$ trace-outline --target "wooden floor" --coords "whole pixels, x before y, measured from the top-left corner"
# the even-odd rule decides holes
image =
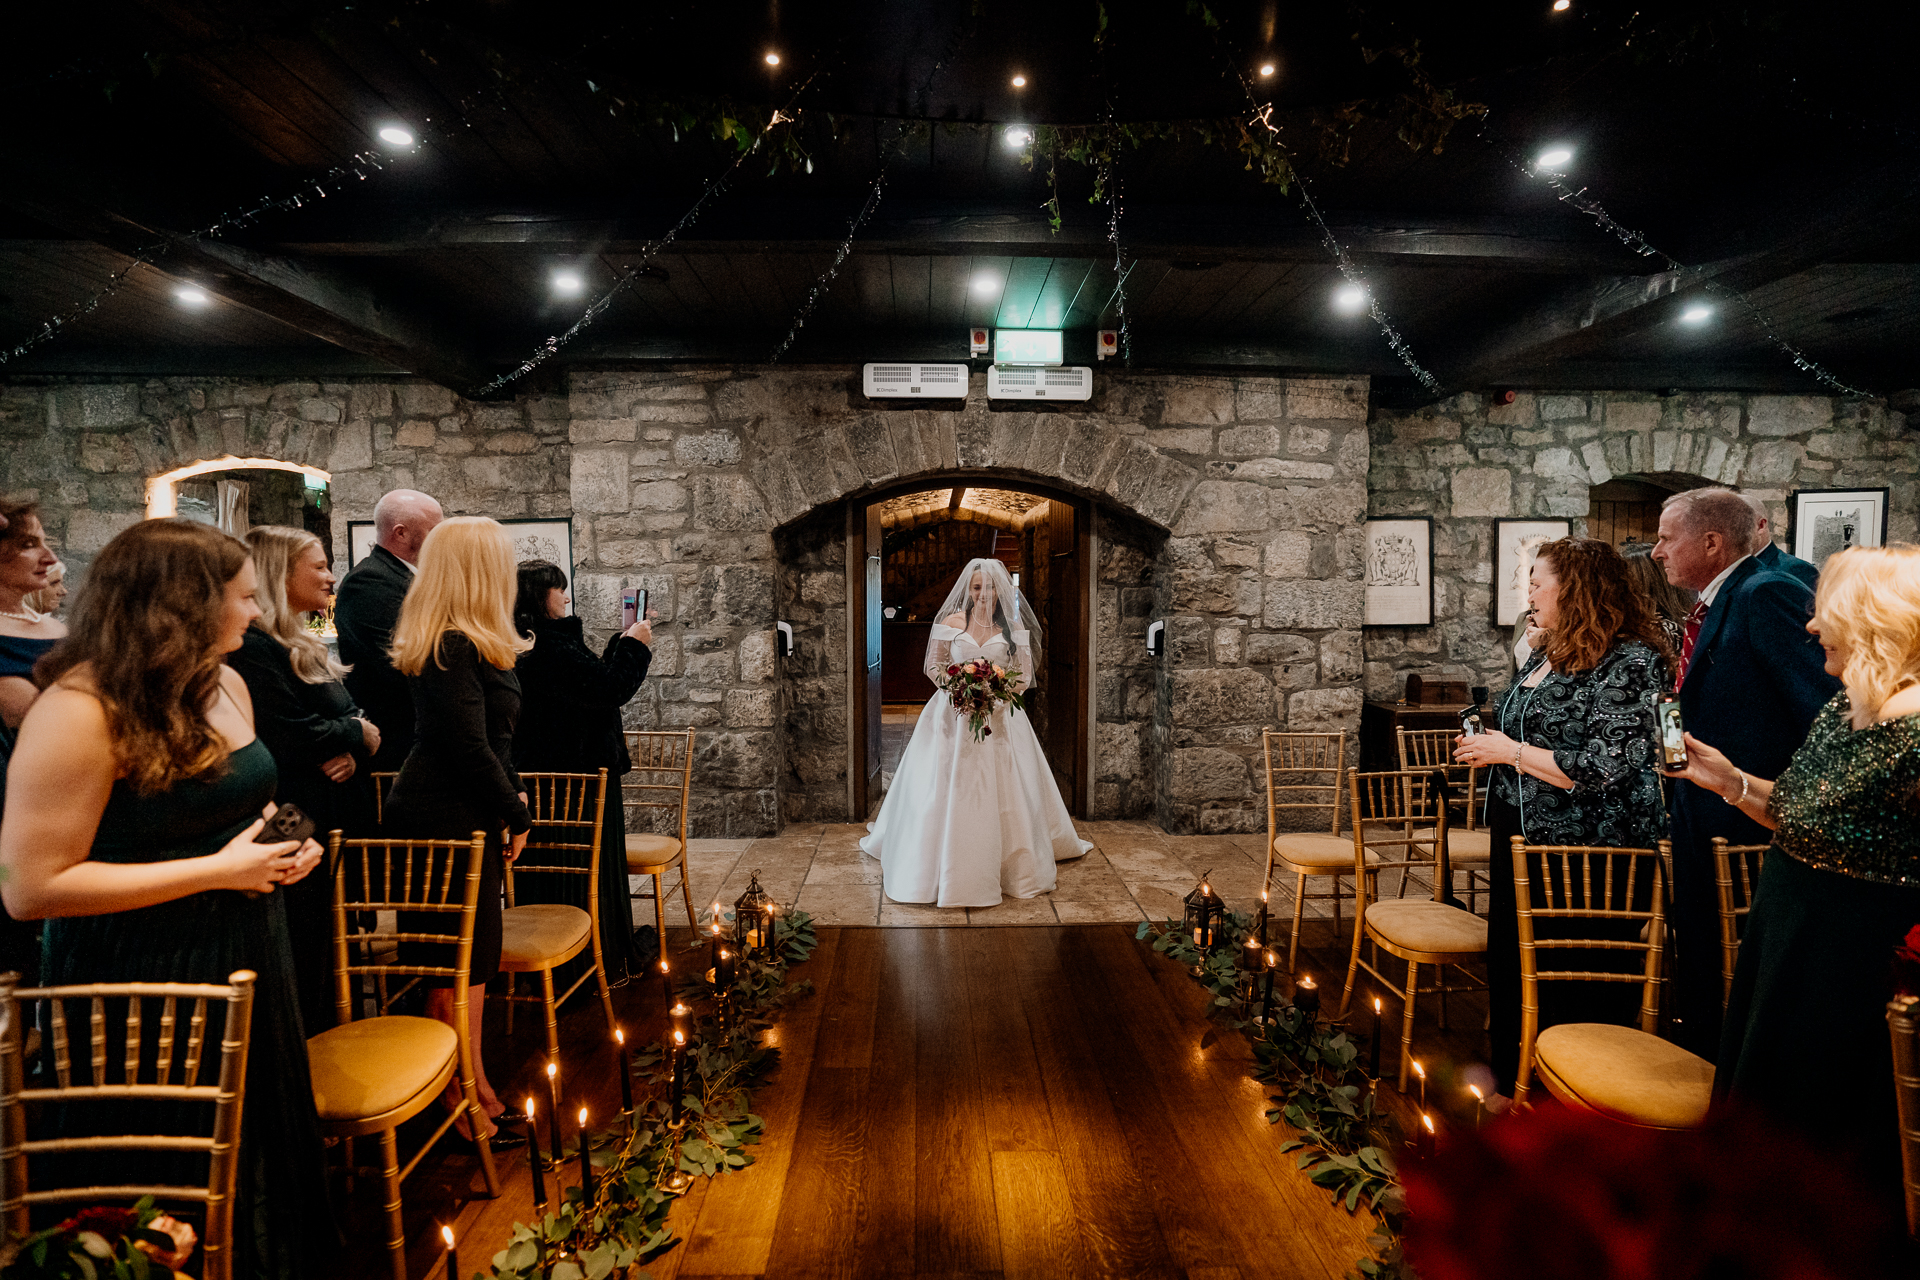
[[[1019,928],[821,929],[821,946],[792,976],[813,980],[818,993],[792,1006],[775,1032],[783,1063],[753,1103],[767,1125],[752,1168],[697,1185],[673,1214],[682,1243],[646,1265],[655,1280],[731,1276],[989,1276],[1344,1277],[1363,1252],[1369,1217],[1348,1218],[1278,1151],[1287,1130],[1267,1125],[1265,1091],[1248,1077],[1249,1046],[1207,1021],[1205,994],[1176,966],[1133,939],[1131,927],[1113,924]],[[502,1162],[504,1195],[482,1200],[474,1157],[451,1150],[429,1156],[405,1190],[412,1277],[440,1275],[439,1222],[455,1223],[469,1275],[505,1243],[513,1221],[531,1217],[530,1175],[519,1152]],[[563,1057],[570,1079],[568,1104],[610,1117],[617,1105],[617,1068],[596,1001],[563,1013]],[[524,1017],[509,1040],[490,1006],[487,1057],[504,1097],[515,1104],[540,1082],[541,1036]],[[1484,1001],[1455,999],[1451,1032],[1438,1032],[1427,1009],[1419,1033],[1441,1080],[1479,1054]],[[363,1182],[340,1207],[353,1241],[340,1276],[381,1275],[376,1188]],[[617,1009],[639,1044],[659,1036],[660,989],[652,983],[617,990]],[[1327,923],[1312,924],[1304,957],[1335,1004],[1346,960]],[[1398,1037],[1386,1044],[1382,1071],[1392,1079]]]

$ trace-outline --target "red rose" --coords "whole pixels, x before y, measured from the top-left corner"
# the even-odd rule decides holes
[[[950,677],[959,676],[961,669],[959,665],[950,665],[947,669],[947,675]]]

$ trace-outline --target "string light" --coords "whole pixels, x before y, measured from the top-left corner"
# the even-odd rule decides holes
[[[1024,75],[1016,74],[1011,81],[1012,86],[1016,88],[1024,88],[1027,84],[1027,79]]]
[[[1005,143],[1010,149],[1019,150],[1031,144],[1034,140],[1034,131],[1028,126],[1017,124],[1008,126],[1004,131],[1003,138]]]
[[[197,286],[193,285],[182,285],[174,290],[174,295],[177,301],[189,307],[202,307],[208,305],[213,300],[206,292]]]
[[[1264,63],[1259,67],[1258,72],[1261,77],[1270,77],[1276,73],[1276,65],[1272,63]]]
[[[765,55],[764,60],[768,66],[773,67],[780,65],[781,59],[779,54],[774,52],[769,52]]]
[[[412,132],[406,128],[394,124],[380,129],[377,136],[383,141],[397,147],[406,148],[412,147],[416,141]]]
[[[1687,308],[1680,317],[1681,321],[1693,325],[1704,324],[1713,315],[1712,308],[1697,304]]]

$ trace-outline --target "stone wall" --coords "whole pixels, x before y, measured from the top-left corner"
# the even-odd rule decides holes
[[[701,835],[767,834],[784,821],[846,820],[849,645],[844,534],[846,505],[896,484],[956,474],[1033,481],[1089,499],[1097,511],[1092,817],[1154,816],[1173,831],[1259,829],[1258,729],[1355,727],[1360,696],[1358,522],[1366,506],[1366,380],[1099,373],[1095,399],[1075,406],[988,403],[980,373],[966,402],[946,411],[863,399],[853,370],[697,368],[641,373],[570,373],[563,388],[481,405],[411,378],[322,383],[189,379],[0,385],[0,486],[45,500],[49,530],[81,579],[89,555],[142,514],[146,480],[183,464],[225,456],[268,457],[330,471],[337,557],[344,553],[346,521],[367,518],[382,491],[411,486],[437,495],[451,513],[572,517],[577,611],[600,636],[614,624],[622,587],[645,586],[661,618],[651,677],[628,713],[631,725],[700,728],[694,830]],[[774,657],[774,620],[793,621],[802,648],[793,660]],[[1169,653],[1149,660],[1143,638],[1151,618],[1168,621]]]
[[[1492,522],[1495,517],[1569,517],[1576,535],[1585,534],[1589,487],[1617,477],[1676,474],[1737,487],[1768,502],[1777,541],[1786,546],[1789,494],[1797,488],[1890,487],[1888,538],[1911,541],[1916,537],[1916,475],[1920,473],[1920,440],[1907,433],[1904,415],[1888,412],[1884,403],[1818,396],[1612,393],[1518,393],[1511,404],[1493,404],[1485,394],[1465,394],[1413,414],[1378,414],[1373,421],[1368,515],[1434,517],[1435,624],[1423,629],[1377,629],[1366,634],[1366,692],[1370,698],[1397,699],[1408,673],[1458,678],[1498,687],[1508,679],[1510,632],[1492,626]]]

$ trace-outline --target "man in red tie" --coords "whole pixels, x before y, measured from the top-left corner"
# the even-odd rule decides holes
[[[1824,671],[1824,655],[1805,627],[1814,607],[1811,586],[1783,568],[1769,568],[1755,557],[1756,518],[1745,498],[1729,489],[1715,488],[1677,492],[1663,505],[1654,557],[1672,584],[1699,592],[1699,600],[1686,622],[1675,685],[1688,735],[1722,751],[1743,771],[1767,779],[1778,777],[1804,739],[1815,714],[1841,686]],[[1722,997],[1717,894],[1710,842],[1717,835],[1734,844],[1767,844],[1771,834],[1721,797],[1684,780],[1669,782],[1674,864],[1670,919],[1675,935],[1674,1011],[1678,1043],[1709,1060],[1717,1057]]]

